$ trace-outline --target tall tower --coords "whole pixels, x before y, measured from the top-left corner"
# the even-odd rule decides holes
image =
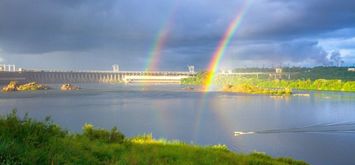
[[[16,66],[14,65],[1,64],[0,69],[0,71],[12,72],[16,72]]]
[[[5,65],[0,65],[0,71],[5,71]]]
[[[119,65],[115,64],[113,66],[112,64],[113,72],[119,72]]]
[[[190,73],[195,73],[194,67],[195,66],[191,65],[187,67],[189,68],[188,69]]]

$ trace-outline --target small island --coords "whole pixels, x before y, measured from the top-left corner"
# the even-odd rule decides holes
[[[72,85],[73,84],[62,84],[60,88],[60,90],[64,91],[79,90],[80,88],[80,87]]]
[[[50,89],[46,86],[41,84],[39,84],[36,82],[32,82],[24,84],[20,84],[16,81],[11,81],[10,83],[2,88],[2,92],[7,92],[24,91],[32,91],[41,90],[45,90]]]
[[[238,85],[227,85],[223,87],[222,91],[227,92],[247,93],[250,94],[264,94],[281,96],[286,95],[291,95],[292,93],[292,89],[288,88],[275,88],[277,89],[269,88],[264,88],[248,84],[240,84]]]

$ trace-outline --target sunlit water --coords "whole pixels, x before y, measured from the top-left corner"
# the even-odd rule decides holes
[[[260,151],[275,156],[288,156],[306,161],[313,164],[355,164],[355,93],[319,92],[312,92],[310,97],[294,96],[284,98],[276,97],[213,92],[206,94],[177,85],[153,85],[149,86],[137,85],[114,85],[92,84],[79,84],[83,89],[79,91],[72,91],[62,92],[57,89],[44,91],[0,94],[0,114],[6,114],[15,108],[21,116],[27,111],[31,117],[42,120],[47,116],[51,116],[54,122],[58,123],[65,128],[71,131],[79,132],[84,123],[91,123],[97,127],[108,128],[116,126],[127,136],[132,136],[151,132],[155,138],[178,139],[190,143],[206,145],[215,144],[226,144],[232,150],[244,152]],[[234,136],[235,131],[246,132],[255,132],[257,133]],[[52,86],[58,89],[58,84]]]

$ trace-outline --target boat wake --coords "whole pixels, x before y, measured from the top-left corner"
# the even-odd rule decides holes
[[[248,131],[246,132],[242,131],[238,131],[234,132],[234,136],[248,135],[255,134],[270,134],[289,133],[355,133],[355,122],[340,122],[342,123],[337,123],[319,124],[302,127],[294,128],[279,129],[275,129],[256,131]]]

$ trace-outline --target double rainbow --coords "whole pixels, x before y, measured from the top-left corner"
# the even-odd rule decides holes
[[[212,82],[215,77],[216,73],[217,70],[222,57],[223,57],[225,51],[233,37],[237,30],[239,28],[245,14],[249,8],[251,4],[252,0],[245,0],[244,4],[236,16],[229,25],[222,38],[219,42],[217,47],[213,55],[208,67],[208,71],[205,81],[204,79],[204,84],[203,91],[207,92],[210,91],[211,85],[212,87]]]

